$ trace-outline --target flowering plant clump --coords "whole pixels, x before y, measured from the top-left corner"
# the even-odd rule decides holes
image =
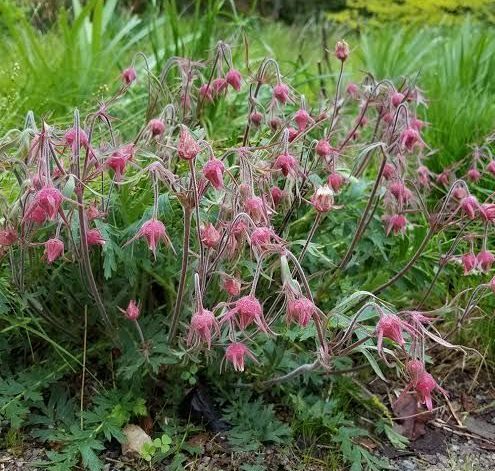
[[[445,230],[459,234],[446,259],[460,260],[466,273],[491,271],[495,258],[486,246],[487,230],[495,219],[495,206],[472,195],[463,179],[452,181],[446,170],[436,177],[424,163],[430,150],[421,135],[424,124],[417,116],[417,107],[425,102],[420,89],[405,82],[398,89],[389,80],[377,81],[368,74],[361,83],[343,85],[345,64],[351,52],[346,42],[338,41],[334,56],[341,69],[332,99],[315,99],[312,103],[294,89],[273,59],[262,60],[254,77],[242,74],[234,65],[229,45],[218,42],[210,68],[185,58],[170,58],[156,82],[150,80],[150,97],[138,134],[131,139],[115,131],[116,117],[131,88],[146,80],[144,73],[133,67],[123,70],[119,90],[83,120],[77,110],[68,129],[58,129],[29,115],[24,132],[6,135],[2,166],[16,176],[19,184],[16,200],[5,204],[0,233],[0,248],[5,264],[10,264],[13,282],[20,293],[30,289],[24,280],[35,258],[46,264],[47,274],[61,266],[77,265],[92,300],[83,302],[94,306],[111,339],[116,325],[129,320],[135,323],[146,361],[151,362],[160,342],[186,358],[211,359],[217,351],[225,368],[241,372],[264,365],[256,344],[264,338],[275,338],[288,329],[303,329],[316,345],[305,344],[313,360],[260,383],[266,385],[285,381],[307,371],[335,372],[337,359],[359,353],[404,366],[405,392],[414,391],[419,403],[432,410],[434,391],[447,394],[425,368],[425,351],[429,343],[454,347],[434,329],[434,318],[416,308],[398,310],[377,296],[400,279],[414,266],[434,236]],[[385,236],[402,240],[417,226],[425,227],[424,238],[402,269],[371,292],[360,291],[323,309],[316,293],[317,281],[307,276],[307,257],[321,229],[330,227],[337,214],[344,213],[355,223],[350,243],[341,250],[322,277],[335,281],[346,271],[372,221],[381,219]],[[118,252],[128,262],[148,248],[138,269],[153,274],[173,299],[160,331],[149,340],[140,326],[152,309],[146,299],[146,286],[133,285],[134,273],[118,272],[113,255]],[[247,103],[247,107],[235,106],[232,121],[242,122],[242,129],[231,129],[234,139],[210,137],[216,132],[204,123],[209,109],[228,101]],[[365,204],[357,218],[347,202],[347,188],[365,184]],[[475,252],[477,235],[470,237],[470,251],[458,257],[453,253],[469,224],[483,235],[481,247]],[[292,236],[294,214],[302,214],[310,226],[301,245]],[[449,190],[434,209],[428,209],[428,194],[445,184]],[[107,279],[117,272],[122,286],[114,293],[101,277],[102,254]],[[478,181],[483,158],[479,152],[466,180]],[[124,218],[125,200],[131,208],[140,197],[150,203],[139,213],[129,210]],[[164,200],[182,212],[182,217],[164,217]],[[180,276],[167,281],[159,272],[173,265]],[[463,314],[464,319],[479,298],[473,296]],[[485,167],[494,174],[493,159]]]

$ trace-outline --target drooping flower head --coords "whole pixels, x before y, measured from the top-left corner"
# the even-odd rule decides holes
[[[63,195],[59,190],[52,186],[46,186],[39,190],[34,199],[34,205],[33,210],[36,205],[40,207],[44,211],[45,215],[49,220],[53,220],[57,215],[59,211],[61,204],[63,200]]]
[[[106,162],[107,167],[111,168],[115,174],[115,181],[120,182],[123,174],[124,174],[127,162],[126,156],[122,152],[118,151],[113,152]]]
[[[437,389],[440,392],[446,397],[447,393],[444,389],[440,387],[431,374],[423,370],[418,376],[414,386],[418,399],[420,403],[425,405],[430,412],[433,408],[432,399],[432,392]]]
[[[345,182],[345,179],[343,175],[337,172],[332,172],[328,177],[328,184],[332,190],[336,193],[338,192]]]
[[[475,183],[479,181],[481,178],[481,174],[477,168],[475,167],[471,167],[468,171],[467,173],[467,177],[470,181]]]
[[[477,256],[477,265],[480,269],[482,272],[486,272],[490,270],[495,260],[495,258],[493,254],[489,251],[485,249],[485,250],[480,251]]]
[[[255,126],[258,127],[260,126],[263,120],[263,116],[261,112],[257,111],[254,111],[250,114],[249,119],[250,123]]]
[[[470,253],[463,254],[461,258],[461,260],[464,270],[464,275],[468,275],[471,271],[475,269],[477,264],[477,258],[473,252],[468,252]]]
[[[219,189],[223,188],[224,184],[223,179],[223,174],[225,170],[225,166],[221,160],[215,158],[208,160],[203,168],[203,174],[206,179],[210,182],[215,189]]]
[[[71,146],[72,146],[73,151],[75,149],[76,141],[76,131],[77,130],[74,128],[68,129],[64,135],[64,141],[66,145]],[[86,133],[83,129],[79,129],[79,143],[81,147],[87,147],[89,142],[88,137]]]
[[[356,83],[352,82],[351,82],[347,85],[346,92],[354,99],[358,99],[359,97],[359,87]]]
[[[405,185],[402,181],[398,180],[391,183],[389,187],[390,192],[399,203],[405,204],[409,201],[412,196],[411,192]]]
[[[213,334],[214,333],[220,334],[218,323],[213,313],[206,309],[202,308],[192,316],[187,339],[189,345],[196,341],[201,341],[206,343],[209,350],[211,347],[211,342]]]
[[[287,322],[294,322],[298,323],[301,327],[306,327],[311,319],[316,313],[316,307],[313,302],[309,299],[305,297],[301,297],[297,298],[288,300],[287,309]]]
[[[261,198],[257,196],[254,196],[247,198],[244,204],[247,213],[253,220],[257,224],[266,219],[265,214],[264,206],[263,202]]]
[[[177,150],[179,158],[186,160],[192,160],[198,155],[201,150],[201,148],[187,128],[185,126],[181,126],[181,130],[179,136]]]
[[[324,139],[320,139],[317,144],[315,148],[316,153],[317,153],[319,157],[325,158],[329,157],[334,151],[333,147],[329,144],[328,140]]]
[[[311,120],[311,118],[307,111],[303,108],[300,108],[294,115],[294,121],[295,121],[299,131],[302,132],[306,129]]]
[[[429,187],[430,183],[430,176],[431,174],[429,170],[426,166],[422,165],[418,167],[417,171],[418,181],[420,185],[424,188],[425,188]]]
[[[395,92],[391,95],[390,99],[392,106],[397,107],[404,101],[405,97],[406,96],[402,93],[398,92]]]
[[[101,246],[105,245],[105,241],[106,242],[101,233],[98,229],[95,228],[87,230],[86,235],[86,239],[88,246],[100,245]]]
[[[391,232],[395,235],[397,235],[404,232],[406,228],[407,224],[407,220],[403,214],[393,214],[393,215],[385,217],[386,229],[386,235],[388,236]]]
[[[152,219],[145,221],[137,233],[131,241],[135,239],[144,237],[147,241],[149,249],[153,252],[154,257],[156,258],[156,249],[159,242],[163,240],[166,244],[170,245],[171,243],[166,231],[165,225],[157,219],[153,218]]]
[[[233,297],[239,295],[241,290],[241,283],[237,278],[229,276],[224,276],[222,281],[222,285],[223,289],[227,292],[228,295]]]
[[[377,341],[377,347],[380,354],[382,353],[382,348],[383,338],[387,338],[395,342],[401,346],[405,344],[403,333],[404,330],[408,332],[412,335],[414,335],[414,329],[396,315],[392,314],[382,313],[376,327]]]
[[[234,69],[230,69],[227,73],[225,77],[226,82],[233,88],[237,91],[240,91],[242,79],[241,73],[238,70]]]
[[[475,219],[477,212],[479,208],[479,204],[475,196],[469,195],[462,198],[459,205],[460,209],[466,214],[468,218],[472,220]]]
[[[64,243],[61,239],[57,238],[51,238],[46,241],[44,245],[45,249],[44,250],[43,259],[47,261],[48,265],[52,263],[63,255],[64,251]]]
[[[211,248],[215,248],[218,244],[221,238],[220,234],[215,227],[210,222],[200,228],[201,241],[205,247]]]
[[[407,127],[402,133],[400,137],[400,143],[403,148],[409,152],[412,152],[416,147],[420,147],[424,144],[417,129],[411,127]]]
[[[284,197],[284,192],[277,186],[275,186],[270,189],[270,194],[273,201],[274,208],[275,207],[277,207],[281,202]]]
[[[131,67],[124,69],[121,74],[123,83],[128,86],[130,85],[136,80],[137,76],[136,71],[134,67]]]
[[[18,239],[18,235],[16,230],[10,227],[5,229],[0,230],[0,246],[5,246],[7,247],[13,245]]]
[[[256,297],[252,295],[247,295],[238,299],[235,303],[233,308],[229,311],[226,314],[222,319],[222,323],[232,320],[234,320],[240,329],[244,330],[252,324],[254,323],[259,329],[267,334],[270,330],[263,316],[263,309],[260,303]]]
[[[286,104],[289,101],[290,95],[289,87],[285,84],[281,82],[278,83],[278,84],[273,87],[273,96],[278,102],[282,104]]]
[[[286,177],[290,174],[292,175],[296,173],[297,165],[297,160],[291,155],[287,153],[279,155],[276,160],[274,164],[275,169],[281,170],[282,174]]]
[[[234,342],[229,345],[226,349],[225,356],[226,361],[232,364],[235,371],[243,372],[245,367],[245,358],[248,357],[255,361],[256,360],[253,354],[243,343],[239,342]]]
[[[150,120],[148,124],[148,128],[151,133],[153,137],[159,136],[163,134],[165,130],[165,124],[163,120],[158,118],[154,118]]]
[[[396,176],[396,169],[394,165],[390,163],[387,162],[384,166],[383,171],[383,176],[385,180],[390,180]]]
[[[138,319],[140,315],[140,309],[137,303],[134,299],[131,299],[128,305],[125,310],[120,309],[124,314],[127,319],[131,321],[134,321]]]
[[[219,97],[224,94],[227,90],[228,84],[225,78],[221,77],[214,79],[211,83],[211,89],[213,97]]]
[[[491,160],[487,165],[486,170],[490,173],[495,176],[495,160]]]
[[[339,60],[343,62],[348,58],[350,51],[349,46],[346,41],[342,40],[336,43],[335,50],[335,57]]]
[[[311,202],[314,208],[320,213],[325,213],[331,210],[333,206],[334,202],[334,195],[332,190],[327,184],[318,188],[311,198]]]
[[[199,94],[202,99],[208,102],[212,102],[213,100],[213,96],[211,86],[207,83],[203,83],[199,88]]]

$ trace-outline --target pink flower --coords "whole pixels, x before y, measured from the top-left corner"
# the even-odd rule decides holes
[[[350,52],[349,47],[350,46],[346,43],[347,42],[343,40],[337,42],[335,48],[335,57],[339,60],[343,62],[348,58]]]
[[[261,112],[257,111],[255,111],[250,114],[249,119],[250,123],[255,126],[258,127],[260,126],[263,120],[263,116]]]
[[[233,88],[237,91],[240,91],[242,79],[242,77],[239,71],[235,69],[230,69],[227,73],[225,77],[226,82]]]
[[[339,173],[337,172],[332,172],[328,177],[328,184],[332,190],[336,193],[340,190],[345,181],[344,177]]]
[[[410,127],[405,129],[402,133],[400,137],[400,142],[402,147],[406,149],[408,152],[412,152],[416,146],[423,146],[423,142],[418,131],[414,128]]]
[[[265,227],[257,227],[252,233],[250,238],[252,247],[258,247],[262,249],[267,247],[271,242],[271,240],[274,235],[274,233],[272,229]]]
[[[487,171],[491,173],[491,174],[495,176],[495,160],[491,160],[488,164],[486,168]]]
[[[396,181],[391,183],[389,187],[390,192],[399,203],[405,204],[409,201],[412,195],[411,191],[406,187],[402,181]]]
[[[127,319],[131,321],[135,321],[139,318],[140,314],[140,310],[138,305],[135,300],[131,299],[125,311],[121,309],[120,309],[124,314]]]
[[[45,249],[44,251],[43,258],[50,264],[56,260],[63,255],[64,251],[64,242],[58,238],[52,238],[47,240],[44,245]]]
[[[434,378],[425,369],[419,374],[414,386],[418,399],[418,401],[422,404],[426,405],[427,409],[431,411],[433,409],[431,393],[437,388],[444,396],[448,395],[446,391],[438,385]]]
[[[187,342],[189,345],[194,342],[201,341],[207,343],[209,350],[211,347],[212,331],[215,331],[219,336],[220,332],[218,323],[214,315],[211,311],[202,308],[192,316],[188,335]]]
[[[221,235],[211,223],[207,223],[206,225],[202,226],[200,230],[201,236],[201,241],[205,246],[209,248],[213,248],[217,246],[221,238]]]
[[[325,213],[331,210],[333,206],[334,200],[333,192],[327,184],[318,188],[311,198],[311,202],[313,206],[317,211],[321,213]]]
[[[473,220],[476,216],[476,213],[480,207],[476,197],[469,195],[470,196],[465,196],[460,202],[460,209],[467,215],[469,219]]]
[[[326,139],[323,139],[319,140],[315,148],[316,153],[321,157],[323,158],[327,158],[328,157],[335,151]]]
[[[397,107],[404,101],[405,97],[405,95],[399,92],[394,92],[391,96],[391,100],[392,106]]]
[[[124,83],[124,84],[128,86],[136,80],[137,76],[135,68],[131,67],[130,67],[123,70],[121,76],[122,74],[122,79]]]
[[[149,129],[153,137],[159,136],[163,134],[165,130],[165,124],[162,119],[154,118],[149,121],[148,126]]]
[[[483,250],[478,253],[477,258],[477,264],[481,271],[486,272],[490,270],[495,260],[495,259],[494,255],[489,251],[487,250]]]
[[[352,82],[351,82],[347,85],[346,92],[354,99],[358,99],[359,97],[359,86],[356,84]]]
[[[282,124],[282,120],[278,117],[275,116],[270,119],[268,123],[273,132],[280,128]]]
[[[413,128],[419,131],[424,127],[426,123],[423,121],[415,117],[411,119],[410,123]]]
[[[310,320],[316,313],[316,307],[312,301],[305,297],[299,297],[301,298],[293,299],[289,300],[287,306],[287,322],[294,322],[298,323],[301,327],[306,327]]]
[[[211,88],[208,83],[205,83],[200,86],[199,90],[199,94],[202,99],[206,101],[211,102],[213,101],[213,97]]]
[[[252,295],[248,295],[242,297],[235,302],[234,308],[227,312],[221,322],[223,323],[235,318],[238,325],[241,330],[244,330],[254,322],[258,328],[265,333],[268,333],[270,330],[263,316],[263,308],[257,298]]]
[[[301,108],[296,112],[294,116],[294,120],[300,132],[302,132],[306,129],[308,125],[311,120],[311,118],[307,111],[305,109]]]
[[[290,174],[292,175],[296,173],[297,165],[297,161],[292,155],[288,154],[280,154],[277,158],[274,164],[274,168],[281,170],[282,174],[286,177]]]
[[[211,88],[212,94],[214,97],[218,97],[222,95],[222,94],[226,92],[228,85],[227,81],[224,78],[220,77],[215,79],[211,82]]]
[[[65,145],[72,146],[73,150],[75,149],[76,139],[76,129],[74,128],[70,128],[72,129],[67,130],[64,136]],[[88,137],[84,130],[80,128],[79,133],[79,142],[81,147],[87,147],[89,142]]]
[[[25,217],[26,219],[27,220],[37,224],[42,224],[46,221],[47,217],[45,210],[42,207],[35,203],[32,204]]]
[[[386,235],[388,236],[392,231],[394,235],[397,235],[404,232],[406,228],[407,224],[407,220],[404,215],[400,214],[395,214],[384,218],[387,224]]]
[[[171,243],[166,231],[165,225],[160,221],[154,218],[145,221],[137,233],[130,242],[138,238],[144,237],[147,241],[149,249],[153,252],[154,257],[156,258],[156,249],[158,244],[162,239],[167,245]]]
[[[0,230],[0,246],[10,246],[14,244],[18,239],[18,235],[16,231],[12,228],[8,228]]]
[[[394,165],[390,163],[386,163],[384,166],[383,171],[383,178],[384,176],[385,180],[389,180],[395,177],[396,173],[396,169]]]
[[[430,182],[430,173],[429,169],[425,166],[419,166],[417,170],[418,180],[419,184],[423,187],[428,187]]]
[[[234,277],[228,276],[224,276],[223,278],[222,285],[223,289],[231,296],[234,297],[239,295],[241,290],[241,283],[239,280]]]
[[[225,170],[225,166],[221,160],[214,158],[209,160],[208,160],[203,168],[203,174],[205,177],[212,185],[216,189],[222,189],[224,184],[223,179],[223,174]]]
[[[483,203],[480,207],[480,213],[483,219],[484,220],[488,222],[495,222],[495,204],[491,203]]]
[[[261,221],[265,220],[265,214],[263,202],[261,198],[256,196],[251,197],[246,199],[244,204],[246,211],[256,224],[260,223]]]
[[[476,267],[477,263],[477,259],[474,253],[470,252],[463,255],[462,254],[461,260],[464,270],[464,275],[468,274]]]
[[[46,217],[50,220],[54,220],[58,213],[63,200],[63,196],[59,190],[52,186],[46,186],[39,190],[35,197],[34,202],[34,206],[39,206],[44,212]]]
[[[88,219],[88,221],[90,221],[101,218],[101,217],[105,215],[99,210],[97,206],[93,203],[88,207],[86,211],[86,215]]]
[[[111,155],[106,161],[106,165],[114,171],[115,175],[115,181],[119,182],[124,174],[127,162],[127,158],[123,153],[119,151],[114,151]]]
[[[478,182],[481,178],[481,173],[474,167],[473,167],[468,170],[467,175],[468,179],[472,182]]]
[[[436,182],[445,186],[447,186],[449,185],[450,177],[450,172],[447,170],[444,171],[437,175],[436,180]]]
[[[179,158],[186,160],[192,160],[200,153],[201,149],[197,142],[185,126],[182,126],[180,132],[177,150]]]
[[[382,314],[376,326],[376,333],[378,338],[377,343],[378,352],[382,354],[382,348],[383,338],[387,338],[402,346],[405,344],[403,336],[403,330],[405,330],[411,334],[415,331],[404,321],[394,314]]]
[[[91,229],[86,232],[86,239],[88,246],[99,245],[103,246],[105,244],[105,240],[99,230],[95,228]]]
[[[275,186],[270,189],[270,194],[273,201],[273,203],[274,207],[278,206],[281,202],[284,196],[284,193],[279,187]]]
[[[414,358],[413,360],[409,360],[406,364],[406,370],[410,378],[411,384],[415,387],[419,379],[425,370],[425,366],[423,362]]]
[[[235,371],[242,372],[244,371],[245,363],[245,358],[248,357],[255,361],[257,361],[252,353],[243,343],[239,342],[234,342],[229,345],[226,349],[225,355],[225,359],[233,365]]]
[[[286,104],[289,99],[289,94],[290,94],[288,86],[286,84],[279,82],[278,84],[273,87],[273,96],[278,102],[282,104]]]
[[[288,133],[288,142],[292,142],[299,134],[299,131],[296,129],[292,127],[288,127],[287,129]]]

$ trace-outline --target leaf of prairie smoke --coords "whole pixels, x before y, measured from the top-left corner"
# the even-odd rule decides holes
[[[73,175],[70,175],[67,181],[62,190],[62,195],[68,198],[69,198],[73,195],[75,187],[75,179]]]
[[[354,349],[355,352],[359,352],[363,354],[367,360],[373,370],[377,375],[380,379],[387,383],[389,382],[384,375],[378,363],[373,356],[368,350],[371,347],[366,347],[362,345]],[[384,347],[383,351],[388,353],[391,351],[385,348]]]
[[[95,220],[95,225],[102,235],[106,242],[102,247],[104,275],[104,278],[108,280],[118,269],[117,258],[123,259],[122,252],[123,254],[121,247],[116,244],[112,235],[112,227],[109,225],[99,220]]]

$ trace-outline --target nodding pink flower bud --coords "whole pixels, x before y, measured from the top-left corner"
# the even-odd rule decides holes
[[[206,101],[211,102],[213,101],[212,89],[208,83],[205,83],[200,86],[199,90],[199,94],[202,99]]]
[[[227,73],[225,77],[226,82],[233,88],[237,91],[240,91],[242,79],[242,77],[239,71],[235,69],[230,69]]]
[[[394,107],[398,107],[404,100],[405,99],[405,95],[402,93],[398,92],[394,92],[391,96],[391,103]]]
[[[273,96],[278,102],[282,104],[286,104],[289,99],[289,88],[286,84],[279,82],[278,84],[273,87]]]
[[[495,160],[491,160],[488,164],[486,168],[486,170],[492,174],[494,177],[495,175]]]
[[[222,320],[223,323],[235,317],[236,317],[236,321],[240,329],[244,330],[253,323],[255,323],[259,329],[265,333],[270,332],[263,315],[263,309],[257,298],[252,295],[248,295],[242,297],[235,302],[235,306],[226,314]]]
[[[64,136],[64,140],[66,145],[72,146],[75,147],[76,141],[76,129],[74,128],[70,128],[72,129],[67,130]],[[89,142],[88,137],[84,130],[80,128],[79,133],[79,142],[81,147],[87,147]]]
[[[409,152],[412,152],[416,146],[422,146],[423,144],[419,132],[415,128],[409,127],[404,130],[401,134],[400,139],[401,146]]]
[[[390,235],[391,231],[395,235],[405,232],[407,224],[407,220],[404,215],[400,214],[395,214],[384,218],[387,226],[386,231],[386,236]]]
[[[163,134],[165,130],[165,124],[162,119],[154,118],[149,121],[148,126],[149,129],[153,137],[159,136]]]
[[[99,230],[95,228],[91,229],[86,232],[86,239],[88,246],[99,245],[103,246],[106,242]]]
[[[166,244],[170,245],[170,240],[167,234],[165,226],[162,222],[154,218],[145,221],[137,233],[131,241],[135,239],[144,237],[147,241],[149,249],[153,252],[154,257],[156,258],[156,249],[158,244],[162,239]]]
[[[475,196],[469,195],[461,199],[460,203],[460,207],[463,212],[468,216],[468,218],[472,220],[475,219],[477,210],[479,209],[479,204]]]
[[[219,335],[219,326],[214,314],[210,311],[202,308],[192,316],[187,341],[189,345],[194,342],[201,341],[206,342],[209,350],[211,347],[212,333],[213,329]]]
[[[444,389],[439,386],[431,374],[430,374],[424,370],[423,372],[419,374],[414,386],[418,399],[420,403],[425,405],[430,412],[433,408],[432,399],[431,393],[437,388],[445,397],[447,393]]]
[[[273,130],[271,131],[275,131],[280,128],[282,124],[282,120],[278,117],[274,117],[269,120],[269,127]]]
[[[407,323],[403,321],[395,314],[382,314],[376,326],[376,333],[378,338],[377,343],[378,352],[382,354],[382,348],[383,338],[387,338],[402,346],[405,344],[403,336],[403,330],[405,330],[412,334],[415,332]]]
[[[214,97],[218,97],[225,93],[227,90],[228,84],[225,78],[220,77],[215,79],[211,82],[211,88],[212,94]]]
[[[261,112],[257,111],[255,111],[250,114],[249,119],[250,123],[255,126],[258,127],[260,126],[263,120],[263,116]]]
[[[383,178],[384,176],[385,180],[389,180],[395,177],[396,173],[396,169],[394,165],[390,163],[386,163],[384,166],[383,171]]]
[[[125,311],[121,309],[121,310],[124,314],[126,318],[127,319],[131,321],[135,321],[139,318],[140,314],[140,310],[138,305],[136,301],[132,299],[131,299]]]
[[[292,142],[299,134],[299,131],[296,129],[292,127],[288,127],[287,129],[288,133],[288,142]]]
[[[298,323],[301,327],[306,327],[311,319],[316,313],[316,307],[312,301],[305,297],[294,299],[289,300],[287,307],[287,322],[294,322]]]
[[[45,210],[40,206],[38,204],[34,203],[30,208],[25,217],[26,219],[27,220],[36,224],[42,224],[46,221],[47,217]]]
[[[123,81],[125,85],[129,86],[131,84],[136,80],[137,76],[135,68],[131,67],[130,67],[123,70],[121,75],[122,77],[122,81]]]
[[[284,193],[279,187],[275,186],[270,189],[270,194],[273,201],[273,203],[274,207],[278,206],[281,202],[284,196]]]
[[[417,171],[418,179],[419,184],[423,187],[428,187],[430,182],[430,173],[429,169],[425,166],[424,167],[423,165],[418,167]]]
[[[177,149],[178,155],[181,159],[188,160],[192,160],[198,155],[201,150],[199,145],[184,125],[181,129],[179,137]]]
[[[18,239],[18,235],[16,231],[12,228],[8,228],[0,230],[0,246],[10,246],[14,244]]]
[[[300,132],[302,132],[306,129],[308,125],[311,120],[311,118],[307,111],[305,109],[301,108],[296,112],[294,116],[294,120]]]
[[[442,185],[447,186],[449,185],[450,177],[450,172],[446,170],[437,175],[436,180],[437,183]]]
[[[213,248],[217,246],[221,238],[221,235],[211,223],[210,222],[200,228],[201,241],[205,246],[209,248]]]
[[[422,374],[425,370],[425,366],[423,362],[414,358],[413,360],[409,360],[406,364],[406,370],[410,378],[411,382],[414,388]]]
[[[452,194],[457,200],[461,200],[466,197],[468,196],[468,192],[464,187],[460,186],[459,186],[457,187],[456,187],[452,193]]]
[[[346,92],[354,99],[358,99],[359,97],[359,86],[356,84],[352,82],[351,82],[347,85]]]
[[[112,152],[112,155],[106,160],[106,165],[114,171],[115,175],[115,180],[119,183],[125,171],[125,168],[127,163],[127,159],[125,155],[120,151]]]
[[[335,48],[335,57],[339,60],[343,62],[348,58],[350,52],[349,47],[349,46],[346,41],[342,40],[337,42]]]
[[[425,126],[425,122],[415,117],[411,119],[410,123],[411,127],[412,127],[418,131],[421,131],[424,126]]]
[[[100,211],[96,205],[97,204],[92,204],[86,209],[86,214],[88,221],[90,221],[101,218],[104,214]]]
[[[473,167],[468,170],[467,175],[468,179],[472,182],[478,182],[481,178],[481,173],[474,167]]]
[[[334,195],[332,190],[327,184],[318,188],[311,198],[311,202],[313,206],[317,211],[321,213],[325,213],[331,210],[333,206],[334,200]]]
[[[245,367],[245,358],[248,357],[255,361],[256,360],[253,354],[243,343],[239,342],[234,342],[229,345],[226,349],[225,356],[226,361],[230,362],[233,366],[234,370],[239,372],[243,372]]]
[[[474,253],[470,252],[462,255],[461,260],[464,270],[464,275],[468,274],[476,267],[477,263],[477,259]]]
[[[326,139],[323,139],[319,140],[315,148],[316,153],[321,157],[326,158],[331,155],[334,150],[327,140]]]
[[[256,224],[257,224],[263,220],[265,220],[265,215],[263,202],[261,198],[256,196],[254,196],[247,199],[244,204],[246,211]]]
[[[286,178],[289,174],[293,175],[296,173],[297,167],[297,161],[292,155],[288,154],[280,154],[277,158],[274,164],[274,168],[281,171]]]
[[[58,238],[52,238],[48,240],[44,243],[45,251],[44,249],[43,259],[45,260],[50,264],[56,260],[63,255],[64,251],[64,242]]]
[[[387,113],[383,113],[382,119],[386,124],[390,124],[392,123],[394,118],[394,114],[390,112],[385,112]]]
[[[225,166],[221,160],[214,158],[209,160],[208,160],[203,168],[203,174],[206,179],[210,182],[215,189],[219,189],[223,188],[224,184],[223,179],[223,174],[225,170]]]
[[[487,250],[483,250],[478,253],[477,258],[477,264],[481,271],[486,272],[490,270],[495,260],[495,256],[489,251]]]
[[[491,203],[485,203],[480,206],[480,213],[484,221],[495,223],[495,204]]]
[[[328,184],[332,190],[336,193],[339,192],[340,188],[344,185],[345,179],[341,174],[337,172],[332,172],[328,177]]]
[[[250,237],[251,245],[255,247],[263,248],[270,244],[273,235],[274,235],[273,231],[269,228],[265,227],[258,227],[254,229]]]
[[[222,286],[225,291],[226,291],[228,295],[234,297],[239,295],[241,290],[241,282],[234,277],[228,276],[224,276],[222,282]]]
[[[408,202],[412,196],[411,191],[406,187],[402,181],[396,181],[391,183],[389,187],[390,192],[398,202],[404,204]]]
[[[46,217],[50,220],[54,220],[58,213],[63,199],[63,195],[59,190],[52,186],[46,186],[39,190],[35,197],[34,201],[34,205],[40,207],[45,213]]]
[[[247,224],[244,220],[240,219],[238,219],[232,226],[231,231],[234,236],[238,237],[242,235],[246,232],[247,228]]]

